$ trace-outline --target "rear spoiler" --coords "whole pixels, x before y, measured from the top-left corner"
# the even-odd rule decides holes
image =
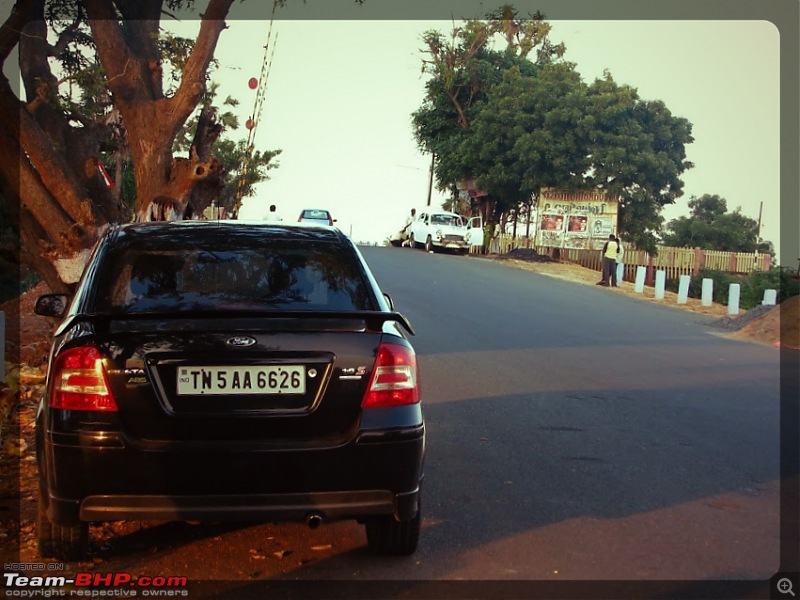
[[[218,311],[185,311],[110,313],[80,313],[67,317],[58,330],[66,329],[79,322],[105,322],[125,320],[168,319],[179,319],[248,318],[293,319],[363,320],[370,331],[380,331],[385,322],[392,321],[399,323],[410,335],[415,335],[412,325],[403,314],[393,311],[389,312],[379,311],[318,311],[254,310],[232,310],[228,312]]]

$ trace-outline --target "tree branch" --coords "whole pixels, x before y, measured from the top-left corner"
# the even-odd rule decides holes
[[[50,239],[55,244],[63,233],[69,230],[73,223],[62,210],[42,184],[27,160],[24,160],[15,132],[3,124],[0,128],[0,174],[5,184],[4,189],[14,194],[16,198],[20,198],[21,206],[35,213],[46,233],[46,237]]]
[[[0,120],[8,132],[16,141],[15,147],[24,148],[25,154],[36,167],[37,172],[48,189],[59,190],[59,200],[65,211],[77,222],[85,215],[85,203],[89,200],[78,196],[78,191],[83,189],[82,183],[77,180],[62,154],[55,149],[51,141],[29,113],[21,107],[11,90],[7,79],[0,77]],[[28,190],[24,186],[20,191],[23,204]]]
[[[137,99],[137,87],[131,84],[131,80],[138,68],[134,63],[134,58],[121,30],[116,12],[110,0],[85,0],[85,6],[93,36],[97,49],[97,53],[106,75],[107,85],[112,94],[122,103],[130,103]]]
[[[205,81],[208,68],[213,57],[220,34],[227,27],[224,21],[234,0],[211,0],[202,18],[200,30],[192,51],[186,62],[182,74],[180,86],[173,98],[169,100],[169,109],[179,122],[178,129],[192,113],[205,90]]]
[[[68,47],[69,43],[77,39],[77,34],[81,23],[79,18],[76,18],[76,20],[60,34],[55,44],[51,46],[48,52],[48,56],[57,57]]]
[[[4,65],[7,58],[19,42],[22,30],[26,23],[33,19],[36,13],[35,5],[32,2],[24,0],[17,0],[9,17],[0,29],[0,65]]]
[[[146,70],[146,80],[149,84],[149,94],[151,99],[161,99],[163,95],[163,74],[161,66],[161,58],[158,45],[161,12],[163,0],[113,0],[128,28],[127,35],[128,43],[131,54],[141,61],[142,68]]]

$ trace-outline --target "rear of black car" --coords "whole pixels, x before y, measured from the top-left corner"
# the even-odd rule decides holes
[[[135,223],[111,230],[97,246],[54,343],[45,397],[39,410],[37,452],[40,470],[39,540],[43,555],[75,559],[86,550],[87,522],[129,519],[224,519],[304,520],[311,526],[336,519],[357,519],[365,524],[369,546],[378,553],[409,554],[416,548],[420,525],[419,498],[425,438],[415,354],[404,333],[406,319],[391,310],[355,246],[336,229],[245,224],[234,222]]]

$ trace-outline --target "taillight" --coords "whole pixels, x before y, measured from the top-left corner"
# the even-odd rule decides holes
[[[395,344],[382,343],[379,347],[369,387],[362,401],[362,408],[374,408],[413,404],[420,401],[416,358],[414,352],[409,348]]]
[[[118,411],[117,404],[109,389],[101,355],[97,348],[90,346],[84,346],[66,350],[57,357],[51,375],[51,391],[49,395],[49,405],[53,408],[92,411]]]

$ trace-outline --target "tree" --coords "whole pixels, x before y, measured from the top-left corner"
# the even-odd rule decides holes
[[[14,46],[18,46],[20,69],[27,103],[20,102],[6,77],[0,78],[0,145],[16,150],[14,160],[3,158],[0,174],[11,198],[20,198],[18,218],[23,254],[44,277],[53,290],[65,290],[79,276],[87,251],[105,225],[127,219],[127,212],[104,185],[96,166],[115,125],[123,127],[133,161],[137,196],[135,211],[138,220],[176,218],[184,215],[193,187],[216,176],[219,165],[208,152],[219,130],[210,123],[198,133],[190,159],[176,159],[172,153],[172,141],[198,105],[206,89],[206,73],[232,0],[210,0],[201,22],[200,33],[182,71],[180,84],[173,95],[165,95],[157,32],[163,4],[161,0],[124,1],[102,0],[68,1],[18,0],[0,35],[0,53],[4,64]],[[106,89],[83,111],[59,101],[60,84],[48,59],[51,55],[59,59],[70,81],[86,69],[103,71]],[[55,25],[56,42],[52,46],[48,41],[48,22]],[[89,43],[97,58],[85,59],[80,50]],[[103,105],[113,99],[114,113],[103,111]]]
[[[89,250],[106,225],[129,220],[181,219],[200,212],[224,188],[223,163],[213,152],[223,128],[214,109],[207,103],[209,67],[233,0],[208,0],[201,14],[198,37],[189,43],[160,36],[160,19],[165,12],[194,7],[194,0],[17,0],[0,33],[0,62],[4,64],[16,47],[19,54],[19,67],[24,89],[18,94],[5,76],[0,77],[0,193],[8,202],[10,218],[19,237],[20,259],[40,273],[53,291],[68,291],[80,273]],[[109,191],[98,171],[98,161],[111,158],[121,178],[125,164],[131,165],[136,201],[132,208],[125,205],[119,192]],[[174,143],[186,122],[202,104],[186,157],[175,156]],[[176,69],[165,73],[165,44],[172,44],[171,53],[182,58]],[[270,156],[266,152],[258,157],[262,167]],[[63,91],[73,85],[73,94]]]
[[[512,5],[505,5],[487,14],[485,20],[466,20],[463,25],[453,28],[449,40],[438,31],[428,31],[423,36],[426,56],[423,60],[423,72],[432,75],[426,84],[426,97],[422,107],[412,115],[418,145],[424,151],[433,153],[436,158],[436,176],[439,189],[449,189],[455,181],[478,175],[478,168],[463,153],[462,142],[471,135],[470,126],[477,112],[487,99],[491,89],[501,81],[506,70],[515,67],[525,74],[531,73],[537,64],[544,64],[563,54],[563,45],[554,45],[549,42],[548,35],[551,27],[539,12],[522,19]],[[481,199],[481,211],[487,223],[497,223],[501,212],[494,209],[499,194],[493,193]],[[495,36],[500,36],[505,43],[504,51],[495,51],[489,46]],[[536,49],[536,62],[527,58]]]
[[[606,191],[610,196],[620,198],[620,227],[623,239],[641,248],[653,251],[663,222],[660,211],[682,194],[681,174],[693,165],[685,159],[685,145],[692,142],[690,122],[672,115],[662,101],[642,101],[633,87],[617,84],[608,73],[588,86],[581,80],[574,63],[560,60],[566,49],[548,43],[549,26],[536,14],[526,23],[517,19],[513,8],[505,7],[481,26],[473,22],[455,30],[450,45],[431,33],[426,38],[432,68],[424,104],[413,116],[417,141],[422,149],[436,153],[439,188],[455,180],[477,175],[477,187],[487,192],[495,223],[503,213],[523,210],[544,186]],[[502,33],[508,45],[501,53],[488,47],[492,35]],[[529,44],[515,43],[515,31],[537,32]],[[534,61],[527,59],[530,48],[540,46]]]
[[[727,212],[727,201],[719,196],[706,194],[699,198],[692,196],[688,203],[691,213],[689,217],[684,216],[671,220],[663,237],[664,243],[671,246],[684,247],[699,247],[703,249],[736,252],[751,252],[758,251],[774,254],[773,243],[759,239],[758,225],[757,221],[742,214],[740,206],[732,212]]]
[[[639,248],[652,252],[656,251],[657,235],[663,220],[660,214],[664,206],[672,203],[683,194],[683,183],[680,177],[684,171],[693,167],[692,163],[686,160],[685,146],[693,141],[691,134],[692,126],[687,119],[673,116],[662,101],[645,101],[640,99],[636,90],[630,86],[617,84],[608,72],[604,78],[596,80],[587,90],[588,100],[584,122],[586,133],[591,139],[591,172],[585,183],[591,188],[606,190],[611,196],[620,198],[619,221],[621,237]]]
[[[513,67],[504,72],[502,81],[493,87],[486,100],[476,112],[470,132],[464,136],[458,147],[458,155],[478,175],[478,188],[491,192],[496,201],[495,212],[499,214],[514,212],[530,203],[544,187],[574,187],[582,185],[584,173],[589,168],[587,142],[580,133],[584,87],[572,63],[563,62],[541,65],[532,76],[524,76],[519,68]]]

